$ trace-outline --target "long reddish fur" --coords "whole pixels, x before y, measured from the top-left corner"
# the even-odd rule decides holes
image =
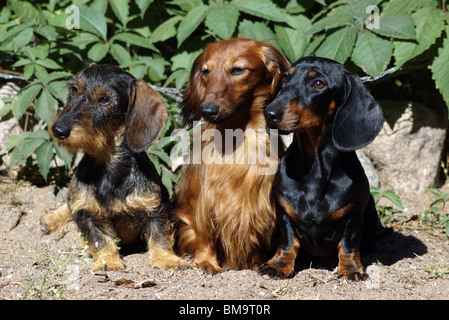
[[[175,215],[179,223],[177,242],[180,252],[193,255],[194,263],[206,272],[215,273],[226,269],[255,269],[269,257],[276,220],[275,207],[272,190],[275,174],[261,175],[264,164],[249,164],[244,160],[242,164],[187,164],[183,166],[175,200],[176,206]],[[271,149],[263,112],[264,107],[273,99],[279,89],[281,73],[288,68],[289,62],[275,47],[268,43],[245,39],[232,39],[209,44],[194,63],[182,105],[181,114],[188,125],[201,118],[200,107],[209,103],[219,106],[223,119],[217,122],[206,122],[201,130],[218,129],[224,138],[225,129],[253,129],[262,133],[262,139],[256,140],[251,136],[245,137],[244,147],[248,149],[266,142],[267,150]],[[235,77],[229,71],[234,64],[248,69],[244,75]],[[202,71],[206,68],[210,71],[208,77],[203,76]],[[201,144],[202,150],[210,144],[206,141]],[[279,165],[277,157],[271,165]]]

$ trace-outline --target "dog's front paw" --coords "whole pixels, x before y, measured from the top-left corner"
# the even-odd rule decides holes
[[[275,279],[286,279],[293,276],[294,272],[293,267],[280,263],[276,260],[273,259],[263,264],[259,267],[257,271],[259,275],[267,275],[272,278]]]
[[[365,271],[363,267],[355,270],[351,270],[345,269],[344,268],[339,270],[339,274],[338,276],[339,278],[344,277],[348,278],[349,280],[358,281],[363,281],[367,279],[368,278],[368,274]]]
[[[151,266],[156,267],[162,269],[184,269],[189,268],[193,265],[191,262],[176,255],[172,250],[157,248],[150,248],[149,252],[148,263]]]
[[[224,271],[224,269],[217,265],[215,265],[208,261],[204,261],[200,262],[195,262],[196,266],[197,266],[206,273],[209,274],[214,275],[220,273]]]
[[[41,229],[44,234],[50,234],[56,231],[67,223],[70,219],[70,211],[67,205],[65,204],[58,209],[53,211],[46,211],[45,214],[41,217],[40,222]]]
[[[92,269],[93,272],[102,270],[109,271],[114,271],[125,270],[126,267],[124,262],[119,256],[115,255],[103,255],[102,257],[101,253],[96,260],[94,265]]]

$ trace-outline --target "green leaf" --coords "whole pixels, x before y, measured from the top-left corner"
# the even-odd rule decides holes
[[[7,103],[6,102],[2,108],[0,108],[0,119],[8,114],[13,109],[14,105],[16,105],[17,102],[16,99],[13,99],[13,100]]]
[[[394,204],[400,208],[402,209],[403,207],[403,205],[400,199],[394,192],[395,191],[389,190],[385,190],[382,194],[382,196],[389,200]]]
[[[107,25],[105,17],[101,12],[87,7],[80,7],[80,27],[81,29],[95,34],[100,37],[105,41],[107,40]]]
[[[324,57],[335,60],[340,63],[344,64],[351,55],[357,36],[357,30],[353,27],[345,27],[337,31],[326,37],[324,41],[316,51],[316,55],[319,56]]]
[[[58,72],[53,72],[47,75],[49,76],[41,80],[45,83],[49,83],[53,81],[61,79],[70,77],[72,74],[68,72],[60,71],[56,71]]]
[[[334,8],[332,11],[330,11],[328,15],[314,23],[310,28],[306,30],[306,34],[314,34],[322,31],[349,25],[352,25],[353,23],[352,17],[346,5]]]
[[[162,172],[161,179],[163,184],[166,188],[169,193],[170,196],[174,195],[173,194],[173,182],[170,178],[170,177],[164,169]]]
[[[235,30],[237,23],[239,15],[239,9],[235,5],[228,3],[220,4],[210,7],[205,22],[207,27],[216,35],[222,39],[227,39],[231,38]]]
[[[101,38],[94,34],[86,32],[81,32],[71,40],[72,44],[82,49],[86,47],[88,45],[97,42],[101,41]]]
[[[55,27],[47,25],[47,26],[38,27],[34,29],[35,32],[41,35],[47,39],[49,41],[56,41],[58,36]]]
[[[263,41],[277,39],[276,35],[273,32],[269,27],[264,24],[260,22],[254,22],[247,20],[243,20],[239,25],[239,37],[253,39],[259,41]],[[281,46],[274,42],[276,41],[272,41],[274,45],[279,47]]]
[[[444,203],[443,204],[448,200],[448,194],[443,194],[443,195],[436,197],[438,198],[433,199],[433,201],[429,204],[429,208],[431,208],[440,203]]]
[[[370,13],[368,12],[367,11],[368,6],[374,5],[377,6],[380,1],[381,0],[352,0],[348,1],[348,6],[345,6],[345,8],[352,17],[354,21],[357,28],[362,30],[365,28],[366,22],[367,19]]]
[[[178,22],[182,20],[182,16],[174,16],[161,24],[154,30],[150,37],[149,42],[153,43],[157,42],[164,41],[176,35],[176,27],[175,27]]]
[[[64,147],[59,146],[57,140],[53,140],[52,143],[57,156],[64,161],[66,169],[68,169],[71,165],[73,158],[72,154]]]
[[[394,44],[395,47],[394,54],[396,61],[396,67],[401,67],[404,63],[420,54],[429,48],[433,44],[435,43],[436,39],[440,36],[445,24],[444,21],[446,14],[442,11],[438,9],[429,7],[425,7],[416,11],[412,16],[415,22],[416,41],[419,43],[406,41],[395,41]]]
[[[421,0],[391,0],[387,5],[382,11],[382,15],[384,16],[392,14],[406,13],[409,14],[423,1]]]
[[[141,18],[142,20],[144,16],[146,11],[150,5],[153,1],[154,0],[137,0],[135,1],[137,5],[140,10],[141,14]]]
[[[41,13],[37,6],[29,2],[23,1],[12,1],[9,5],[13,11],[14,11],[17,16],[19,21],[24,22],[34,21],[41,22],[40,15]]]
[[[388,40],[379,37],[373,33],[367,30],[364,30],[359,32],[351,57],[354,63],[359,66],[368,74],[374,77],[378,76],[381,72],[385,70],[391,59],[393,48],[393,44]]]
[[[163,137],[159,139],[155,145],[157,148],[162,149],[167,146],[171,143],[173,142],[173,138],[169,136],[165,137]]]
[[[49,174],[50,165],[54,155],[53,150],[53,145],[50,141],[46,140],[45,141],[45,142],[40,145],[35,151],[36,156],[36,160],[38,164],[39,170],[45,180],[47,180],[48,172]]]
[[[290,61],[294,61],[298,59],[303,56],[305,50],[309,40],[309,35],[304,32],[310,24],[310,20],[303,16],[299,15],[300,16],[295,17],[295,23],[289,23],[290,26],[285,26],[277,24],[275,26],[275,30],[280,48],[284,54]],[[295,24],[295,27],[290,27]]]
[[[189,71],[192,67],[195,60],[201,53],[201,49],[197,51],[193,52],[188,52],[184,51],[171,57],[170,61],[172,62],[171,67],[171,71],[174,71],[178,69],[185,69]]]
[[[123,26],[127,24],[129,12],[129,5],[127,0],[109,0],[110,5],[115,15],[120,21]]]
[[[106,15],[106,12],[108,8],[108,0],[93,0],[89,6],[91,8],[96,10],[100,12],[104,15]],[[85,0],[81,0],[83,3],[88,2]]]
[[[36,63],[34,66],[34,75],[41,83],[42,81],[42,79],[44,79],[48,77],[48,73],[46,69],[38,64]]]
[[[440,189],[436,188],[426,188],[426,190],[437,196],[442,196],[444,194]]]
[[[370,193],[376,203],[380,200],[381,196],[380,195],[380,191],[377,189],[371,186],[370,189]]]
[[[204,5],[200,5],[189,11],[187,15],[183,18],[178,28],[177,40],[178,42],[178,47],[180,47],[183,42],[192,34],[204,19],[209,8],[208,6]]]
[[[100,62],[107,54],[109,51],[109,45],[101,42],[99,42],[92,46],[90,50],[89,50],[87,54],[88,58],[96,62]]]
[[[44,67],[48,69],[61,69],[61,66],[53,60],[52,60],[48,58],[41,60],[37,60],[36,63],[37,64]]]
[[[18,146],[20,146],[22,145],[24,140],[29,137],[32,133],[33,132],[26,131],[21,134],[12,134],[6,144],[6,150],[9,151],[10,151]]]
[[[35,69],[34,67],[35,67],[34,63],[26,65],[25,64],[24,71],[24,76],[27,80],[31,78],[34,73]]]
[[[57,112],[58,105],[58,101],[49,93],[48,89],[44,88],[36,103],[36,111],[38,116],[43,120],[44,120],[47,125],[50,125],[53,119]]]
[[[187,82],[189,80],[190,72],[189,70],[183,69],[178,69],[170,74],[168,78],[166,80],[164,84],[164,86],[168,86],[174,79],[175,81],[175,85],[176,89],[180,90]]]
[[[201,0],[173,0],[168,3],[179,6],[183,11],[190,11],[194,8],[201,5],[205,1]]]
[[[240,10],[251,15],[265,19],[278,22],[285,22],[286,14],[281,11],[272,1],[268,0],[235,0],[231,2],[237,6]]]
[[[169,168],[171,165],[171,160],[168,154],[163,151],[163,150],[150,147],[148,151],[149,154],[152,154],[156,156],[160,159],[165,162],[165,163]]]
[[[68,89],[65,81],[54,81],[52,82],[47,84],[47,88],[50,93],[56,98],[60,101],[65,104],[67,99],[68,91]]]
[[[16,62],[12,65],[10,66],[13,67],[18,67],[23,66],[29,64],[33,63],[32,62],[30,59],[23,58],[25,59],[21,59]]]
[[[415,27],[414,20],[409,15],[405,13],[400,13],[402,14],[389,15],[381,17],[379,21],[379,29],[374,28],[369,30],[376,33],[387,37],[391,37],[399,39],[412,40],[416,40]]]
[[[326,37],[326,36],[324,33],[313,37],[311,41],[308,44],[304,52],[304,56],[308,56],[315,55],[316,49],[325,41]]]
[[[114,41],[118,40],[122,41],[128,44],[150,49],[157,52],[158,50],[149,40],[139,35],[132,33],[127,32],[123,32],[115,35],[110,39]]]
[[[448,73],[449,67],[449,38],[446,37],[443,44],[443,47],[439,49],[438,55],[434,60],[430,68],[432,72],[432,77],[435,81],[435,85],[439,90],[443,97],[447,105],[449,106],[449,71]],[[448,36],[449,29],[447,27],[446,32]]]
[[[120,65],[124,65],[130,62],[132,59],[127,49],[120,45],[115,43],[114,42],[111,46],[110,52],[113,57],[119,64]]]
[[[0,42],[2,42],[8,39],[12,39],[13,38],[20,33],[27,29],[31,31],[31,32],[34,31],[30,27],[36,24],[36,21],[32,21],[24,24],[20,24],[10,28],[7,32],[4,32],[0,33]]]
[[[23,90],[20,95],[17,105],[17,107],[12,109],[13,115],[18,121],[20,119],[23,114],[31,105],[38,94],[41,90],[42,89],[42,85],[38,84],[34,84]]]
[[[26,159],[41,145],[47,141],[46,139],[43,139],[39,137],[34,137],[30,135],[29,139],[24,137],[27,137],[23,135],[19,142],[14,148],[13,152],[12,153],[12,158],[17,162],[23,165],[26,165]],[[32,132],[29,133],[32,134]]]

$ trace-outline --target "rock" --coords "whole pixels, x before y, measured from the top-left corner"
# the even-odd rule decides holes
[[[16,85],[16,84],[12,82],[9,82],[5,84],[0,88],[0,110],[2,109],[5,103],[3,100],[3,98],[9,98],[13,97],[20,91],[20,87]]]
[[[382,130],[376,139],[368,146],[361,150],[370,158],[376,169],[383,189],[391,189],[396,192],[404,193],[411,192],[423,192],[427,187],[439,187],[442,168],[441,164],[448,124],[447,116],[421,104],[396,101],[379,101],[383,109],[386,121]]]
[[[4,170],[5,166],[9,168],[10,156],[6,154],[6,145],[12,135],[17,134],[21,134],[23,131],[16,119],[14,118],[4,121],[0,117],[0,169]],[[3,98],[7,97],[11,97],[15,96],[20,89],[16,84],[9,82],[0,88],[0,110],[3,108],[4,104]]]
[[[361,164],[365,171],[366,176],[367,176],[370,186],[375,188],[378,189],[380,188],[380,183],[378,175],[374,166],[371,161],[365,154],[362,150],[357,150],[356,153],[358,158],[361,163]]]
[[[17,134],[21,134],[23,131],[19,124],[15,118],[12,118],[6,121],[0,121],[0,169],[4,169],[9,168],[10,160],[11,156],[7,154],[6,146],[11,136]]]

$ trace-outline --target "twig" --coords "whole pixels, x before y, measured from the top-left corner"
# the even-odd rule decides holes
[[[401,69],[397,69],[396,67],[392,67],[380,73],[379,76],[375,77],[369,76],[362,77],[359,79],[363,82],[373,82],[378,80],[384,77]]]
[[[25,211],[21,211],[13,226],[10,229],[10,231],[14,229],[20,224],[22,217],[26,215],[26,212]]]
[[[0,73],[0,79],[9,80],[7,81],[14,80],[19,80],[24,81],[26,80],[25,77],[18,75],[8,74],[4,73]]]
[[[154,91],[162,93],[170,97],[176,101],[177,102],[182,102],[183,98],[183,90],[181,90],[181,91],[174,88],[164,87],[160,87],[152,85],[150,85],[150,86]]]
[[[18,72],[4,69],[0,67],[0,77],[1,79],[10,80],[26,80],[23,73]]]
[[[162,87],[151,85],[150,86],[154,91],[159,92],[168,96],[178,102],[182,102],[183,92],[183,90],[178,90],[174,88],[164,87]],[[0,70],[0,79],[9,80],[19,80],[26,81],[27,79],[23,76],[18,73],[16,74],[17,73],[12,74],[12,72],[8,72],[7,70],[1,69]]]

